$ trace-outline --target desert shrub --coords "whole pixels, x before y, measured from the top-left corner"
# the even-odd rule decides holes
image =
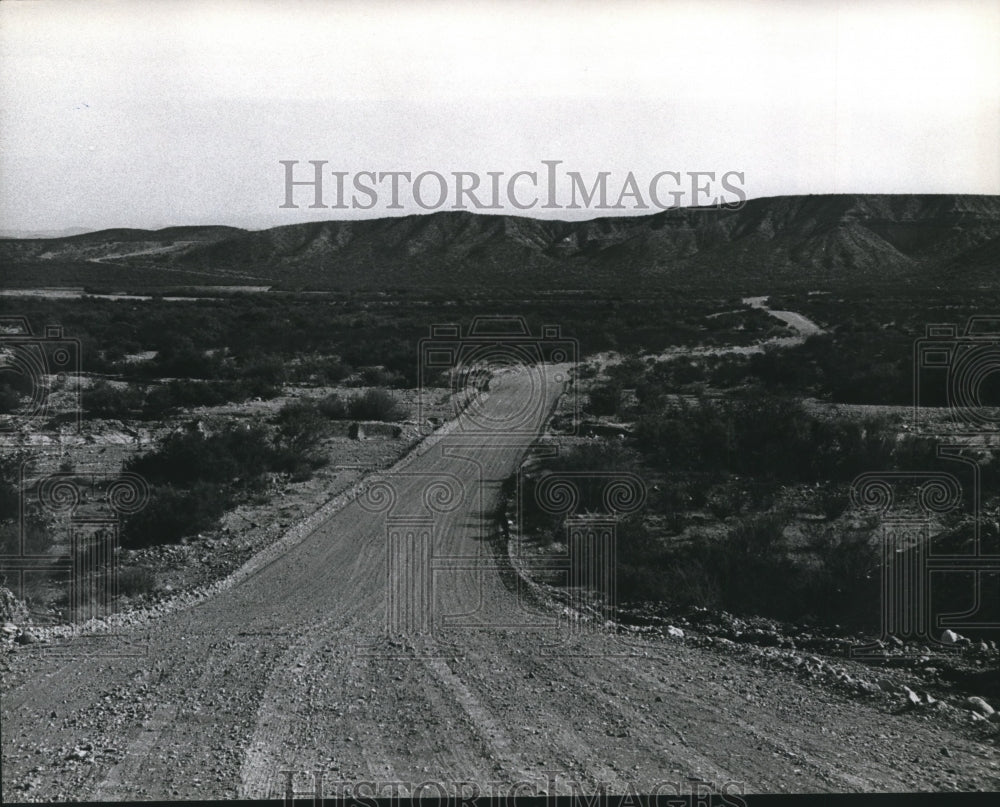
[[[803,599],[800,612],[828,622],[870,626],[877,622],[880,614],[881,557],[878,542],[874,539],[872,524],[857,527],[821,528],[809,538],[809,545],[816,558],[815,564],[806,568],[800,576],[808,583],[809,597]]]
[[[321,357],[312,356],[304,358],[291,368],[290,372],[295,380],[322,385],[335,384],[342,381],[353,373],[354,369],[350,365],[346,364],[337,356],[325,356]]]
[[[278,355],[262,355],[251,360],[240,370],[240,377],[245,383],[253,395],[261,397],[273,397],[275,393],[287,379],[287,369],[285,361]]]
[[[273,456],[273,448],[267,429],[260,427],[229,425],[218,433],[207,435],[195,428],[173,433],[165,438],[158,450],[133,460],[127,466],[128,470],[140,474],[150,483],[191,487],[200,482],[215,483],[236,483],[244,487],[251,486],[256,479],[270,469],[270,462]]]
[[[616,572],[619,600],[624,601],[663,599],[664,573],[660,561],[663,555],[663,551],[654,533],[644,522],[640,515],[633,515],[619,520],[616,527],[618,554],[616,566]]]
[[[709,510],[716,518],[725,519],[741,513],[749,506],[749,494],[744,488],[740,479],[730,478],[712,487],[706,494],[706,503]]]
[[[348,405],[349,417],[358,420],[387,421],[395,421],[403,419],[407,416],[407,412],[386,389],[374,388],[352,399]]]
[[[277,416],[277,428],[274,436],[266,427],[232,424],[213,434],[206,434],[194,425],[169,435],[157,450],[129,462],[125,469],[143,476],[153,489],[148,506],[127,520],[123,534],[134,547],[176,541],[187,535],[212,528],[224,511],[240,498],[264,491],[270,473],[288,473],[296,480],[305,479],[326,461],[315,450],[330,424],[309,402],[299,402],[284,407]],[[171,507],[179,508],[177,513],[169,513]]]
[[[153,593],[156,589],[156,576],[151,569],[144,567],[130,567],[118,569],[117,578],[118,593],[123,596],[134,597]]]
[[[225,485],[207,483],[199,481],[188,489],[181,489],[170,484],[156,486],[151,492],[150,498],[145,507],[129,517],[124,523],[122,531],[122,544],[127,547],[134,548],[177,542],[183,538],[214,528],[233,500]]]
[[[153,386],[147,393],[143,409],[143,415],[148,418],[156,418],[179,409],[206,406],[217,406],[230,402],[242,402],[251,397],[273,397],[280,392],[279,388],[238,380],[210,381],[183,379],[171,379],[168,383]]]
[[[5,383],[0,385],[0,414],[11,414],[16,412],[20,406],[21,395],[14,386]]]
[[[317,404],[310,401],[298,401],[285,404],[275,417],[278,427],[278,447],[286,457],[299,457],[311,461],[316,460],[315,453],[319,444],[331,431],[330,421],[319,410]],[[296,468],[297,472],[301,474],[301,469]],[[285,464],[279,461],[278,465]]]
[[[139,414],[143,406],[145,398],[145,391],[137,385],[130,384],[122,388],[113,385],[106,381],[100,380],[83,393],[82,400],[84,410],[89,416],[105,418],[126,418],[133,417]]]
[[[706,479],[704,474],[689,473],[684,475],[674,474],[670,475],[664,480],[653,486],[649,499],[651,508],[659,512],[670,512],[698,510],[706,505],[707,493],[712,483],[712,479]]]
[[[389,387],[398,388],[406,386],[406,379],[403,374],[383,367],[366,367],[360,371],[358,385],[377,387]]]
[[[561,451],[554,456],[545,459],[543,467],[553,471],[592,472],[596,474],[618,471],[635,471],[639,468],[638,455],[631,449],[614,440],[578,444]]]
[[[598,441],[575,446],[554,456],[546,457],[539,467],[523,477],[521,498],[522,516],[525,525],[529,530],[541,529],[553,536],[562,535],[565,516],[552,511],[545,503],[558,499],[560,494],[549,487],[553,481],[552,474],[557,480],[564,478],[569,481],[578,499],[572,509],[574,513],[609,513],[608,504],[604,497],[610,480],[608,475],[638,471],[636,453],[614,441]]]
[[[876,468],[925,468],[934,466],[935,446],[931,439],[909,436],[897,442],[895,427],[884,419],[819,418],[807,411],[799,401],[751,389],[729,400],[716,401],[703,398],[693,403],[680,399],[661,410],[643,415],[635,428],[639,446],[653,466],[664,471],[695,471],[718,474],[731,474],[791,483],[852,480],[857,474]]]
[[[619,383],[610,382],[603,384],[594,385],[589,391],[587,408],[590,413],[597,416],[612,416],[617,414],[619,409],[622,389]]]
[[[789,620],[809,619],[869,629],[878,620],[879,574],[879,552],[870,523],[855,529],[816,528],[804,551],[792,549],[785,537],[786,515],[779,513],[741,515],[723,537],[702,536],[683,542],[662,544],[652,540],[619,540],[619,592],[621,600],[657,600],[675,604],[717,608],[744,615],[760,615]]]
[[[31,394],[34,389],[34,379],[27,373],[17,371],[14,366],[9,365],[0,368],[0,387],[6,388],[9,392],[19,396]]]
[[[31,455],[25,450],[14,451],[6,450],[0,453],[0,522],[17,519],[20,507],[21,468]]]
[[[335,393],[331,393],[318,401],[317,408],[320,414],[329,419],[334,420],[339,420],[349,418],[348,406],[346,402],[339,396]]]
[[[317,402],[310,399],[301,399],[286,402],[279,410],[273,420],[279,427],[279,434],[285,434],[290,435],[287,440],[290,444],[296,442],[293,436],[297,433],[299,424],[311,424],[326,429],[328,425],[319,411]]]
[[[642,588],[647,597],[676,603],[722,608],[736,612],[782,616],[794,615],[796,606],[794,568],[783,536],[784,520],[780,514],[741,516],[725,536],[717,538],[704,537],[671,548],[654,557],[641,558],[637,566],[656,569],[658,582],[654,589]]]
[[[224,385],[206,381],[183,379],[174,379],[156,389],[165,393],[163,403],[170,408],[188,408],[202,406],[216,406],[226,402],[227,398],[235,398],[241,400],[247,397],[245,391],[241,390],[234,396],[227,396],[225,392],[236,392],[231,385]]]
[[[828,521],[834,520],[844,513],[850,503],[850,496],[849,487],[845,484],[827,484],[820,487],[814,494],[814,505],[819,513],[823,515]]]
[[[189,335],[171,337],[158,351],[154,359],[143,363],[140,369],[147,374],[154,377],[192,378],[211,379],[220,377],[224,372],[222,358],[200,347],[196,347]]]

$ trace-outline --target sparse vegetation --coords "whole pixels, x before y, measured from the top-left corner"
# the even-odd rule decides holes
[[[725,395],[679,396],[668,382],[679,365],[670,361],[668,375],[660,373],[661,364],[632,361],[611,371],[612,382],[594,384],[609,405],[599,410],[624,416],[620,404],[621,378],[636,382],[638,404],[630,414],[637,420],[632,441],[604,440],[575,447],[545,460],[530,474],[522,497],[524,527],[544,545],[563,535],[564,518],[550,516],[534,504],[533,491],[549,472],[574,472],[583,510],[601,512],[601,504],[587,492],[587,475],[629,470],[649,482],[647,506],[642,514],[618,518],[618,577],[621,600],[651,600],[724,609],[739,614],[759,614],[785,619],[805,618],[872,629],[878,617],[880,547],[875,522],[843,517],[849,508],[848,484],[861,472],[876,470],[928,470],[942,466],[934,440],[899,433],[899,425],[885,418],[810,413],[798,399],[749,386]]]
[[[118,569],[117,578],[118,594],[129,597],[135,597],[152,594],[156,589],[156,575],[151,569],[144,567],[131,567]]]
[[[642,300],[542,300],[521,307],[533,332],[555,321],[584,353],[612,349],[626,352],[626,359],[601,371],[595,363],[576,374],[586,418],[612,418],[625,424],[629,438],[577,448],[543,464],[543,469],[627,469],[649,481],[647,515],[622,520],[622,594],[777,613],[805,612],[851,621],[837,603],[840,590],[864,601],[871,535],[850,533],[848,483],[860,472],[875,469],[925,469],[936,464],[934,441],[900,434],[899,420],[886,411],[821,413],[807,399],[833,403],[910,404],[913,396],[912,346],[928,321],[961,321],[988,301],[951,288],[918,303],[904,290],[872,296],[851,290],[816,297],[789,291],[771,303],[800,311],[829,330],[802,343],[751,354],[700,352],[656,358],[656,352],[670,346],[726,347],[790,333],[763,310],[747,310],[727,294],[652,295]],[[484,303],[429,297],[423,309],[402,311],[393,299],[347,294],[321,300],[285,295],[247,296],[187,302],[25,300],[30,320],[61,323],[83,343],[84,369],[104,374],[83,391],[85,416],[124,420],[177,418],[190,409],[274,398],[288,385],[327,388],[318,394],[294,399],[256,423],[207,432],[181,431],[167,438],[157,450],[129,466],[150,479],[153,489],[149,507],[127,520],[123,536],[130,547],[176,540],[212,529],[225,509],[267,490],[276,475],[304,480],[325,460],[321,448],[335,421],[398,421],[410,415],[392,389],[450,382],[436,368],[419,377],[418,344],[431,321],[470,321]],[[554,535],[562,528],[557,520],[528,513],[532,528]],[[18,407],[22,388],[8,384],[0,392],[0,409]],[[749,569],[764,583],[760,592],[736,577]],[[921,403],[940,403],[940,384]]]
[[[195,424],[166,438],[157,450],[129,462],[126,469],[142,476],[152,487],[150,500],[146,507],[128,519],[123,530],[123,544],[133,547],[172,542],[214,527],[221,515],[239,499],[264,489],[271,473],[287,473],[294,479],[305,479],[326,460],[315,450],[324,434],[322,419],[313,418],[313,410],[294,407],[283,408],[275,433],[262,426],[232,425],[208,435]]]
[[[351,417],[358,420],[393,421],[400,420],[406,417],[406,411],[390,393],[383,389],[375,388],[367,390],[359,396],[353,398],[348,405],[348,411]]]

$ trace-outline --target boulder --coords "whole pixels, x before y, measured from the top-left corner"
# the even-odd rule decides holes
[[[981,697],[972,696],[966,699],[966,705],[976,713],[988,718],[992,716],[995,712],[994,708]]]

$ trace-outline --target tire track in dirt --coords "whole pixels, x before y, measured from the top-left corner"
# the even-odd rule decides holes
[[[660,781],[694,782],[732,777],[753,792],[846,789],[933,789],[940,774],[915,761],[928,749],[946,745],[978,751],[949,758],[949,771],[968,788],[997,785],[996,750],[961,738],[957,732],[805,689],[778,673],[743,666],[710,649],[596,633],[580,639],[589,655],[556,654],[498,570],[488,539],[499,483],[515,469],[533,437],[463,432],[456,428],[384,476],[394,488],[398,516],[422,512],[427,478],[450,474],[475,489],[455,508],[433,513],[435,545],[454,563],[439,578],[434,619],[465,614],[453,627],[434,621],[435,639],[451,647],[446,655],[427,660],[405,642],[378,656],[358,648],[385,634],[387,592],[405,584],[412,568],[387,566],[387,515],[364,509],[356,498],[328,512],[213,596],[144,628],[105,638],[112,644],[148,636],[148,659],[116,660],[85,654],[72,665],[34,650],[21,654],[2,704],[5,787],[29,777],[33,762],[25,747],[73,747],[81,728],[38,719],[55,708],[96,721],[107,711],[101,697],[105,688],[129,688],[146,667],[150,670],[149,714],[129,713],[114,728],[128,755],[116,764],[53,772],[29,796],[47,799],[73,788],[111,798],[218,798],[281,795],[284,770],[325,770],[349,782],[382,777],[412,781],[542,782],[553,768],[582,786],[647,787]],[[502,421],[528,393],[512,378],[484,403]],[[535,425],[539,429],[560,388],[550,383]]]

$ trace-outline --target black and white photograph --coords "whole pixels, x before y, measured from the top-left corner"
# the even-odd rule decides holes
[[[468,0],[2,0],[0,21],[0,803],[202,802],[459,807],[753,807],[795,796],[808,803],[986,803],[1000,779],[1000,0]]]

